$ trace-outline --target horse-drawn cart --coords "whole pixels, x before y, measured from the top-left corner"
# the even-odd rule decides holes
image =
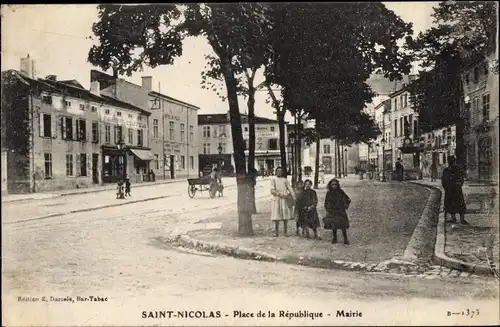
[[[210,198],[215,198],[218,189],[216,184],[211,183],[211,180],[209,176],[204,177],[187,179],[188,183],[188,194],[190,198],[194,198],[195,195],[197,191],[201,192],[206,191],[208,191]]]

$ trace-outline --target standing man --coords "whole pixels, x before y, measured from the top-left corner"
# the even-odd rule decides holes
[[[431,182],[435,182],[437,178],[438,173],[437,172],[437,166],[434,161],[433,161],[431,165],[430,166],[430,172],[431,178]]]
[[[445,219],[448,212],[451,216],[451,220],[447,221],[448,222],[456,223],[456,214],[460,214],[460,223],[468,226],[468,222],[465,219],[466,206],[462,188],[464,181],[464,174],[460,166],[456,165],[456,158],[453,156],[449,156],[448,159],[449,166],[443,170],[442,178],[442,185],[445,191],[444,205]]]
[[[395,169],[397,177],[399,181],[403,181],[404,179],[404,168],[401,162],[401,160],[402,159],[398,158],[395,164]]]

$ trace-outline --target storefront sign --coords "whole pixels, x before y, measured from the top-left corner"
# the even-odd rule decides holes
[[[256,138],[279,138],[279,133],[275,132],[267,131],[256,131],[255,134]],[[245,139],[249,139],[249,132],[243,132],[243,138]]]
[[[180,117],[178,116],[176,116],[168,114],[164,114],[164,118],[172,120],[175,120],[179,121],[180,119]]]
[[[167,141],[164,145],[165,151],[167,153],[181,153],[181,145],[179,144],[171,143],[167,143]]]

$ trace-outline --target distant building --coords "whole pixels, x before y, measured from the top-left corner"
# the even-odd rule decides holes
[[[3,99],[2,106],[3,148],[7,150],[7,181],[9,193],[32,192],[83,187],[110,182],[115,182],[126,175],[133,181],[140,179],[135,158],[148,149],[147,124],[149,112],[130,104],[100,94],[98,84],[92,83],[90,91],[80,87],[72,81],[57,81],[56,76],[51,75],[44,79],[32,79],[29,71],[21,71],[9,70],[2,73],[2,85]],[[128,150],[124,153],[117,148],[117,142],[131,131],[133,137],[124,139]],[[22,68],[30,67],[24,57]]]
[[[470,181],[490,182],[494,182],[498,183],[498,164],[499,160],[498,153],[499,124],[498,91],[498,67],[496,74],[490,71],[489,64],[495,60],[498,61],[494,54],[490,54],[487,59],[481,58],[466,68],[462,76],[462,83],[464,91],[464,101],[467,113],[466,120],[466,132],[467,176]]]
[[[133,104],[150,112],[148,133],[150,142],[151,154],[144,162],[143,171],[148,172],[152,170],[155,174],[156,179],[168,179],[192,177],[198,177],[198,159],[199,149],[197,124],[198,120],[197,112],[199,107],[176,99],[159,92],[153,91],[153,81],[151,76],[142,76],[142,85],[137,85],[120,78],[116,78],[107,74],[95,70],[91,71],[91,80],[100,82],[102,93],[128,103]]]
[[[214,167],[219,166],[225,170],[229,170],[234,169],[234,163],[231,127],[229,117],[229,112],[225,114],[208,114],[198,115],[198,132],[200,136],[200,153],[199,155],[200,171],[207,171]],[[281,161],[279,145],[279,128],[277,120],[260,117],[255,117],[255,132],[256,136],[255,159],[254,165],[257,170],[261,168],[273,170],[282,165]],[[248,167],[248,156],[249,134],[248,115],[242,114],[242,132],[246,147],[245,153]]]

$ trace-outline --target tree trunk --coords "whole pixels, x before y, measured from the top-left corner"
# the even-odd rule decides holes
[[[320,150],[320,140],[319,129],[317,125],[316,128],[316,149],[315,158],[314,177],[314,188],[316,189],[318,188],[319,174],[319,166],[320,154],[319,156]]]
[[[341,165],[341,161],[340,146],[339,142],[337,139],[336,146],[337,158],[338,172],[339,178],[342,178]]]
[[[342,166],[341,173],[342,177],[345,177],[345,169],[344,152],[344,146],[342,145],[340,146],[341,158],[342,163],[341,168]]]
[[[285,114],[285,110],[279,110],[279,108],[277,108],[277,115],[279,127],[279,143],[281,162],[281,166],[286,172],[287,177],[288,175],[287,166],[286,149],[286,145],[285,141],[286,137],[285,124],[284,116]]]
[[[334,158],[333,163],[333,173],[335,178],[338,178],[337,155],[336,147],[337,141],[335,138],[333,141],[333,160]]]
[[[302,127],[301,116],[299,113],[298,118],[298,131],[299,131],[296,139],[297,147],[297,154],[296,152],[297,158],[297,165],[296,167],[298,175],[297,179],[298,181],[302,180],[302,168],[301,170],[302,164],[302,136]]]
[[[237,82],[228,59],[224,60],[221,58],[227,92],[227,97],[229,105],[230,119],[231,128],[234,151],[235,173],[236,171],[238,200],[237,199],[238,217],[238,234],[241,236],[249,236],[253,235],[252,219],[251,214],[251,202],[252,182],[246,173],[245,160],[245,144],[243,138],[241,126],[241,116],[239,110],[237,95]]]
[[[255,139],[255,89],[253,86],[253,80],[249,77],[248,84],[249,89],[248,94],[248,99],[247,103],[248,109],[249,135],[249,146],[248,167],[248,171],[250,175],[256,178],[255,165],[255,148],[256,144]],[[252,182],[253,187],[251,193],[251,204],[252,208],[251,213],[256,214],[257,212],[255,200],[255,186]]]

